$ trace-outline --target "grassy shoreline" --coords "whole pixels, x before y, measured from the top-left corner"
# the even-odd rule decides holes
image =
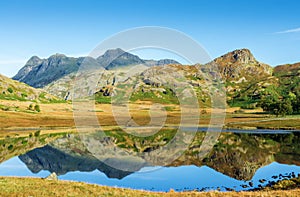
[[[80,182],[64,181],[52,181],[39,178],[25,177],[0,177],[0,196],[125,196],[129,197],[134,196],[147,196],[151,197],[162,196],[198,196],[202,197],[207,196],[216,197],[231,196],[235,197],[252,196],[300,196],[300,188],[295,188],[288,190],[276,190],[254,191],[232,192],[220,192],[216,191],[206,192],[198,192],[194,191],[188,192],[175,192],[172,190],[168,192],[154,192],[128,189],[112,187],[102,186],[93,184],[89,184]]]

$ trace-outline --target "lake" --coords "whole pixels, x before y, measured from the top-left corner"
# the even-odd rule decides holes
[[[231,190],[239,191],[252,189],[264,186],[274,181],[291,178],[300,175],[300,134],[296,131],[240,130],[232,132],[226,131],[219,134],[206,155],[200,154],[205,149],[202,145],[207,135],[203,128],[200,131],[192,134],[188,130],[178,137],[183,141],[178,141],[175,145],[165,149],[161,149],[175,139],[178,132],[172,129],[167,129],[147,137],[138,137],[118,130],[80,134],[67,134],[52,141],[43,146],[30,150],[24,154],[9,158],[0,164],[0,176],[20,176],[47,177],[50,173],[55,172],[60,180],[72,180],[109,186],[156,191],[168,191],[172,189],[179,191],[196,190],[200,191],[218,190],[222,191]]]

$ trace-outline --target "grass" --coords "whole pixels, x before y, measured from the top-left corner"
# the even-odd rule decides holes
[[[49,181],[44,179],[36,178],[28,178],[6,177],[0,177],[0,196],[7,196],[14,197],[25,196],[23,197],[34,196],[44,197],[53,196],[80,196],[78,197],[87,196],[100,196],[137,197],[141,196],[146,197],[158,197],[162,196],[167,197],[193,196],[206,197],[225,197],[223,196],[240,197],[262,196],[266,197],[281,196],[295,197],[300,195],[300,189],[297,189],[285,191],[280,190],[278,191],[274,190],[266,191],[242,192],[220,192],[216,191],[208,192],[175,192],[172,190],[168,192],[152,192],[110,187],[96,185],[77,182],[63,181]]]
[[[72,105],[71,103],[57,103],[49,104],[39,103],[41,111],[40,113],[28,110],[28,106],[35,103],[31,102],[0,100],[0,129],[17,128],[22,128],[57,127],[75,127]],[[236,128],[251,127],[280,129],[291,129],[293,128],[300,129],[299,115],[294,115],[277,118],[268,114],[261,113],[257,113],[257,110],[243,110],[243,113],[232,113],[239,108],[230,108],[226,114],[225,125],[229,128]],[[129,106],[130,114],[135,122],[140,125],[146,125],[150,122],[149,110],[153,102],[149,101],[142,101],[144,102],[131,103]],[[96,104],[96,108],[92,109],[98,117],[101,126],[116,126],[117,124],[114,118],[114,114],[112,112],[112,106],[109,104]],[[164,105],[167,116],[166,125],[178,125],[180,122],[181,114],[181,110],[178,110],[178,105]],[[205,108],[206,114],[201,114],[199,124],[199,126],[204,126],[209,125],[211,115],[210,117],[211,109]],[[116,104],[114,107],[119,108]],[[193,116],[197,117],[197,113]]]
[[[155,103],[168,104],[178,104],[179,102],[176,96],[170,89],[166,88],[165,91],[166,92],[162,92],[156,91],[158,92],[150,91],[146,91],[144,92],[140,90],[136,92],[134,92],[131,96],[130,101],[134,102],[139,101],[150,101]]]
[[[104,95],[100,93],[96,93],[98,94],[95,94],[95,102],[99,104],[110,104],[111,102],[111,97],[107,96],[102,96]]]

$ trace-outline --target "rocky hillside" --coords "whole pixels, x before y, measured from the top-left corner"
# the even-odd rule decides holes
[[[265,64],[258,62],[248,49],[242,49],[231,52],[220,57],[205,65],[197,65],[185,66],[178,64],[171,64],[160,66],[144,67],[144,69],[135,70],[135,75],[132,74],[133,70],[129,69],[119,70],[100,70],[89,75],[89,77],[97,75],[99,79],[95,92],[100,101],[109,101],[108,97],[114,94],[114,87],[120,86],[134,81],[135,84],[134,89],[135,94],[132,97],[132,101],[143,99],[146,100],[154,100],[159,102],[172,103],[176,102],[177,98],[167,86],[171,84],[181,87],[191,85],[197,94],[200,104],[208,106],[210,102],[209,89],[205,75],[213,76],[211,67],[216,65],[221,74],[221,80],[226,88],[228,97],[227,101],[233,105],[248,102],[246,97],[254,98],[258,100],[268,87],[274,85],[278,85],[277,78],[272,75],[272,68]],[[45,87],[46,90],[57,95],[65,99],[73,99],[68,95],[72,95],[72,81],[75,77],[74,73],[52,83]],[[85,84],[84,80],[78,84]],[[109,51],[106,53],[113,53]]]
[[[236,50],[228,53],[214,60],[213,63],[217,64],[221,73],[222,77],[227,80],[225,81],[239,82],[254,79],[252,78],[258,79],[265,78],[263,77],[270,76],[272,73],[272,67],[266,64],[258,62],[252,54],[249,49],[239,49],[241,50]]]
[[[226,89],[226,97],[228,105],[235,107],[239,107],[251,109],[261,106],[261,101],[271,98],[278,101],[283,98],[292,97],[299,97],[300,93],[299,77],[300,63],[289,65],[284,65],[273,68],[266,64],[257,61],[251,52],[247,49],[241,49],[230,52],[204,65],[181,65],[173,60],[143,60],[132,54],[125,52],[120,49],[109,50],[101,56],[96,59],[90,58],[85,58],[85,63],[93,66],[94,70],[86,74],[76,78],[76,69],[55,74],[58,68],[66,66],[66,63],[58,63],[53,66],[53,73],[46,70],[36,71],[44,67],[42,62],[49,60],[41,60],[36,57],[32,58],[16,77],[22,81],[27,81],[34,82],[34,86],[43,86],[45,90],[66,100],[72,100],[74,79],[77,78],[77,85],[90,89],[89,96],[96,95],[96,101],[100,103],[109,103],[112,95],[117,95],[119,89],[130,90],[123,87],[134,83],[133,93],[130,99],[133,102],[140,100],[148,100],[163,103],[178,103],[178,99],[171,86],[184,90],[186,87],[191,86],[197,95],[200,105],[209,107],[211,102],[210,93],[216,94],[217,90],[214,93],[209,91],[212,85],[218,86],[216,76],[220,75],[220,81]],[[41,72],[43,77],[49,75],[51,77],[41,78],[34,78],[31,76]],[[188,95],[186,90],[182,94],[184,97]],[[99,79],[92,83],[89,79]],[[41,67],[32,65],[41,63]],[[77,67],[80,61],[76,59]],[[96,84],[96,88],[90,88]],[[212,69],[216,67],[217,71]]]
[[[180,64],[173,60],[165,59],[156,61],[154,60],[142,60],[137,56],[119,49],[113,49],[107,51],[102,55],[95,59],[91,57],[78,57],[80,58],[68,57],[61,54],[57,54],[53,55],[46,59],[40,59],[39,57],[35,56],[29,59],[25,66],[21,69],[13,79],[23,82],[33,87],[40,88],[44,87],[49,84],[61,78],[77,71],[83,62],[85,66],[88,65],[95,69],[104,68],[107,70],[116,69],[122,67],[142,64],[146,66],[151,66],[168,64],[173,63]]]
[[[2,75],[0,75],[0,99],[9,100],[14,100],[27,101],[25,100],[36,101],[46,102],[55,101],[59,101],[60,99],[47,93],[43,90],[41,89],[37,89],[33,88],[28,85],[11,79]]]

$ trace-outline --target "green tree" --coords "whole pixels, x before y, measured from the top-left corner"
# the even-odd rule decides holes
[[[292,102],[293,110],[293,112],[299,114],[300,112],[300,92],[296,92],[295,94],[295,98]]]
[[[289,115],[293,113],[293,108],[292,103],[290,99],[285,99],[277,105],[279,106],[278,109],[279,107],[278,111],[278,115],[283,115],[281,116]]]
[[[288,115],[293,113],[293,106],[291,101],[289,98],[285,98],[281,100],[270,99],[266,99],[261,102],[261,106],[263,109],[263,110],[272,114],[274,114],[277,116],[281,115],[282,116]]]

